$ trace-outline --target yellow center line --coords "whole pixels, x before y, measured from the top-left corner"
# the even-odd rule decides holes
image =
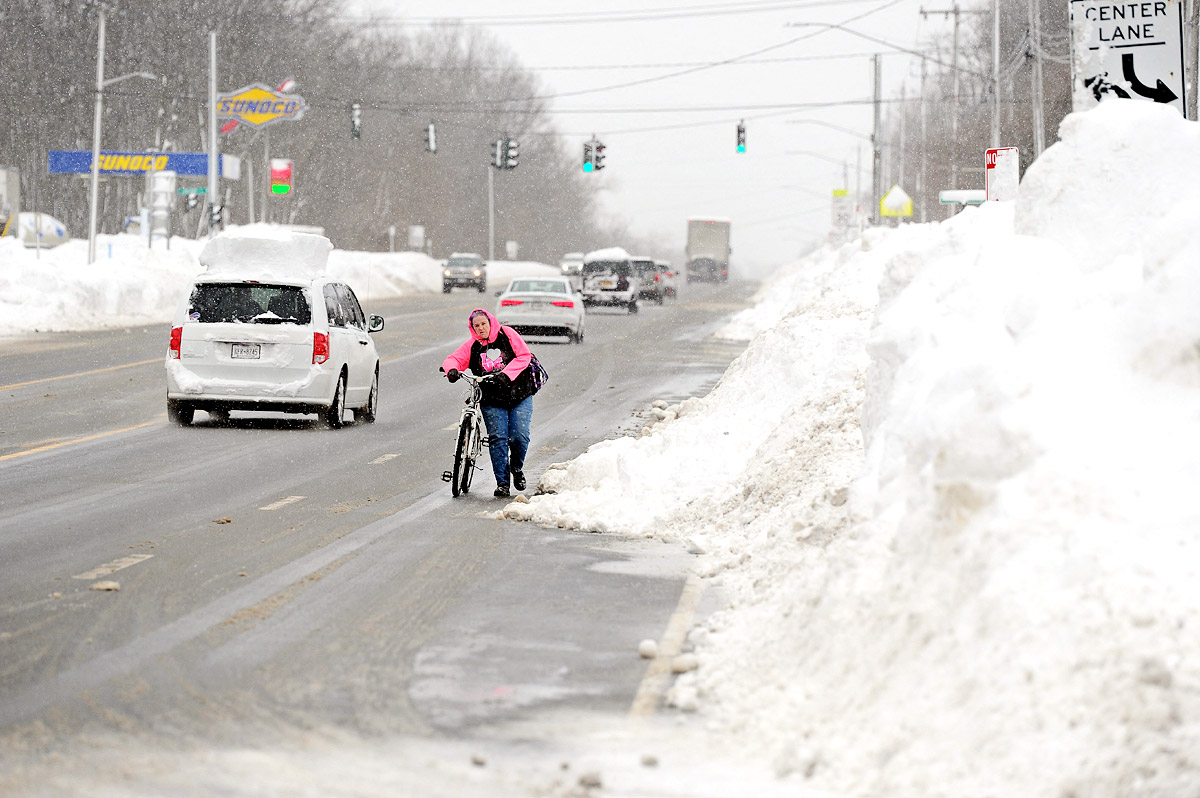
[[[65,440],[59,442],[41,446],[24,451],[0,456],[0,462],[51,450],[66,446],[95,440],[161,423],[160,419],[123,428],[112,430],[83,437]]]
[[[0,386],[0,391],[8,390],[41,383],[71,378],[98,374],[155,363],[161,363],[163,358],[158,358],[87,371],[32,380],[23,382]]]

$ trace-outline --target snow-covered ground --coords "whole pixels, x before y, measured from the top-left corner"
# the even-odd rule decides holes
[[[601,442],[573,461],[547,470],[540,487],[550,493],[504,508],[505,515],[568,528],[680,540],[699,552],[698,573],[719,584],[729,604],[689,634],[700,668],[680,677],[670,695],[677,707],[697,712],[735,757],[762,758],[799,794],[850,796],[1179,796],[1200,794],[1200,508],[1190,491],[1200,482],[1200,224],[1200,128],[1166,107],[1137,102],[1109,102],[1065,121],[1059,141],[1026,173],[1017,203],[970,208],[945,223],[870,230],[861,240],[784,267],[758,293],[756,306],[734,317],[719,334],[753,339],[711,394],[666,408],[640,436]]]
[[[750,342],[710,395],[654,408],[658,420],[637,436],[605,441],[542,475],[544,494],[503,508],[508,517],[615,535],[676,540],[697,553],[696,571],[727,603],[688,634],[699,668],[679,676],[669,695],[678,712],[641,728],[584,729],[558,737],[562,760],[502,763],[491,750],[486,769],[417,748],[404,755],[383,743],[351,741],[336,750],[218,751],[182,763],[148,751],[158,769],[121,763],[128,794],[177,772],[180,789],[197,772],[224,774],[226,793],[383,794],[407,787],[429,795],[797,796],[1171,798],[1200,795],[1200,508],[1190,491],[1200,480],[1200,129],[1153,103],[1112,101],[1064,121],[1060,140],[1027,172],[1016,203],[967,209],[947,222],[868,231],[860,240],[783,267],[760,291],[754,307],[732,318],[719,335]],[[63,329],[66,308],[83,325],[143,305],[166,319],[194,266],[181,254],[127,255],[114,238],[116,255],[89,270],[45,252],[35,273],[31,253],[0,247],[0,330]],[[438,289],[436,268],[409,256],[335,254],[360,294]],[[162,272],[162,280],[118,280],[125,257]],[[602,772],[604,787],[590,790],[576,780],[583,766]],[[637,756],[653,753],[661,766],[639,765]]]
[[[97,236],[97,261],[87,265],[87,239],[74,239],[52,249],[25,248],[15,237],[0,238],[0,337],[36,332],[99,329],[169,322],[194,277],[203,270],[196,258],[206,241],[172,237],[169,249],[160,243],[151,251],[138,235]],[[420,292],[440,292],[442,262],[416,252],[390,253],[357,252],[334,249],[329,258],[329,273],[347,280],[370,313],[372,300]],[[534,262],[496,261],[489,263],[489,292],[502,289],[513,276],[560,274],[559,268]]]

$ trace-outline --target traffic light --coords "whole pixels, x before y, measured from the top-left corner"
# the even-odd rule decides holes
[[[361,104],[356,102],[351,105],[351,132],[352,138],[357,139],[361,138],[361,133],[362,113]]]
[[[430,122],[425,130],[426,150],[429,152],[435,154],[437,150],[435,126],[433,122]]]
[[[739,121],[737,128],[737,153],[743,153],[746,151],[746,131],[744,121]]]
[[[270,164],[271,193],[279,195],[289,193],[292,186],[292,176],[293,162],[288,159],[280,159],[272,158]]]
[[[503,168],[511,170],[517,168],[519,157],[519,144],[518,140],[505,138],[504,143],[505,156]]]
[[[493,144],[493,151],[491,165],[498,169],[503,168],[505,156],[505,143],[503,139],[496,139]]]
[[[604,168],[603,159],[604,161],[604,153],[606,146],[598,140],[594,141],[593,158],[594,169],[598,171]]]
[[[583,158],[583,163],[582,168],[585,173],[589,173],[593,171],[595,167],[593,159],[594,156],[593,143],[590,139],[584,143]]]

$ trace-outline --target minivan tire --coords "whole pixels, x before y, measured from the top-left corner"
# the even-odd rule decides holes
[[[345,395],[346,377],[344,371],[339,376],[331,406],[322,414],[323,423],[330,429],[338,429],[342,427],[345,408]]]
[[[376,421],[378,400],[378,370],[376,370],[370,390],[367,403],[363,408],[355,409],[353,413],[356,423],[373,423]]]
[[[177,400],[167,400],[167,410],[168,420],[174,424],[185,427],[191,425],[194,418],[195,408],[189,403]]]

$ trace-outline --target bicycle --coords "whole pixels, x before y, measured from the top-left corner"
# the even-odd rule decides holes
[[[480,377],[465,371],[458,375],[471,385],[471,393],[462,412],[457,443],[452,471],[445,471],[442,475],[443,481],[450,482],[453,496],[457,497],[468,492],[482,447],[488,445],[487,437],[483,433],[482,413],[479,406],[482,396],[481,384],[487,380],[495,378],[491,374]]]

